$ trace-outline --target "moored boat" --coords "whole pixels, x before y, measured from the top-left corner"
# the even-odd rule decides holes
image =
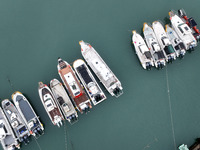
[[[74,60],[73,67],[75,71],[85,88],[85,89],[93,103],[95,105],[99,104],[101,102],[106,99],[106,96],[105,95],[97,83],[95,79],[87,66],[83,60],[79,59],[75,61]]]
[[[162,69],[166,64],[164,51],[163,51],[158,43],[157,39],[153,30],[147,23],[144,23],[143,26],[143,32],[145,40],[150,51],[153,57],[154,63],[156,68],[160,69],[160,68]]]
[[[133,34],[132,38],[132,42],[135,48],[136,54],[138,57],[143,68],[149,70],[151,70],[151,67],[154,66],[153,58],[150,51],[149,50],[144,40],[140,34],[139,34],[134,30],[132,32]]]
[[[63,82],[69,93],[75,104],[77,109],[82,113],[84,112],[87,113],[92,107],[90,100],[86,94],[76,75],[75,73],[69,64],[65,61],[64,61],[60,58],[58,58],[58,64],[57,69],[58,67],[58,72]]]
[[[195,38],[192,33],[192,31],[186,23],[173,11],[170,11],[169,13],[171,24],[173,28],[176,32],[180,38],[183,42],[186,49],[187,50],[193,50],[195,49],[193,48],[197,46],[197,42]]]
[[[200,41],[200,32],[198,28],[197,27],[197,23],[196,22],[193,18],[193,17],[188,18],[185,11],[183,9],[179,9],[181,10],[178,10],[179,17],[181,17],[184,22],[192,29],[192,33],[195,38],[196,38],[197,42]]]
[[[50,89],[47,85],[42,83],[43,82],[39,82],[38,90],[41,101],[49,117],[53,124],[58,126],[58,127],[62,126],[62,120],[64,120],[64,119],[59,107],[58,106],[52,93]]]
[[[0,141],[2,146],[4,150],[15,150],[16,148],[20,149],[20,145],[17,140],[17,139],[14,134],[10,125],[1,107],[0,108]]]
[[[79,43],[81,47],[81,51],[82,55],[86,61],[87,63],[99,79],[100,81],[111,95],[114,96],[118,97],[123,94],[121,83],[115,75],[107,65],[96,51],[89,43],[85,43],[84,41],[80,41]]]
[[[54,79],[50,81],[50,87],[52,91],[53,95],[54,93],[55,100],[57,100],[58,104],[60,107],[61,111],[62,111],[65,118],[67,120],[72,124],[76,122],[78,119],[78,115],[68,95],[63,86],[57,79]]]
[[[152,27],[153,29],[159,44],[160,45],[162,50],[164,50],[166,59],[167,62],[171,62],[172,64],[172,61],[176,59],[176,54],[174,49],[166,33],[162,24],[158,21],[154,21],[152,24]]]
[[[185,46],[184,45],[182,41],[178,36],[176,32],[175,32],[173,28],[172,28],[168,25],[166,25],[165,28],[167,34],[169,38],[176,53],[177,57],[183,58],[186,52]]]
[[[44,128],[40,121],[38,116],[36,114],[32,107],[26,98],[21,92],[17,91],[12,94],[12,99],[18,111],[22,117],[24,121],[27,126],[30,133],[32,135],[37,138],[41,135],[44,134]]]
[[[30,134],[28,130],[28,128],[25,123],[21,116],[14,105],[7,99],[6,99],[2,101],[2,107],[5,114],[16,136],[20,143],[21,142],[25,142],[23,143],[28,144],[29,142],[29,138]]]

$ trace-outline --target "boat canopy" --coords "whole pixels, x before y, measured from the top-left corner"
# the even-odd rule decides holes
[[[16,97],[16,101],[18,101],[20,109],[21,109],[22,113],[24,116],[27,122],[35,117],[36,117],[34,113],[33,112],[33,111],[29,105],[27,101],[23,100],[23,97],[19,95]]]

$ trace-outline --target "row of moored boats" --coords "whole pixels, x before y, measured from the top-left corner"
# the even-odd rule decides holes
[[[79,43],[81,47],[81,53],[88,65],[81,59],[79,59],[73,62],[73,67],[70,66],[70,64],[58,57],[58,63],[57,67],[59,75],[64,85],[56,79],[50,80],[50,87],[49,87],[41,82],[39,82],[39,86],[38,90],[40,98],[49,117],[53,124],[60,126],[62,125],[62,120],[68,120],[72,124],[77,121],[78,117],[77,110],[81,113],[85,113],[89,112],[92,107],[92,103],[96,105],[105,100],[106,96],[103,91],[98,84],[88,67],[89,66],[93,72],[111,95],[116,97],[120,96],[123,92],[122,91],[122,87],[120,82],[104,61],[96,51],[90,44],[83,42],[85,41],[80,41]]]
[[[78,115],[77,110],[81,113],[85,112],[85,113],[89,112],[92,107],[92,103],[96,105],[103,101],[107,98],[103,91],[98,84],[91,72],[89,66],[110,94],[117,97],[123,93],[121,83],[96,51],[90,44],[80,41],[79,43],[81,46],[81,52],[89,67],[86,64],[81,58],[73,62],[73,68],[65,61],[58,57],[58,72],[61,78],[64,85],[58,80],[54,79],[50,81],[50,87],[49,87],[41,82],[39,82],[38,92],[43,105],[50,119],[54,125],[61,126],[62,124],[62,120],[66,120],[73,124],[78,120]],[[6,99],[2,101],[2,109],[0,106],[0,139],[2,146],[4,150],[13,150],[17,148],[20,149],[20,143],[22,142],[28,144],[30,140],[30,134],[37,138],[44,133],[44,128],[36,114],[25,96],[21,93],[17,91],[11,95],[13,103],[10,100]]]
[[[36,138],[37,138],[44,133],[44,128],[35,112],[30,104],[26,98],[23,94],[17,91],[18,92],[13,93],[11,97],[12,97],[13,104],[10,100],[6,99],[1,102],[2,106],[2,109],[0,106],[0,139],[2,146],[4,150],[11,150],[20,149],[20,143],[23,142],[24,144],[28,144],[30,140],[30,135],[32,135]]]
[[[148,25],[150,24],[144,23],[143,28],[144,40],[140,34],[139,34],[134,30],[133,32],[132,41],[134,45],[136,53],[140,61],[143,68],[149,70],[150,70],[152,66],[154,66],[159,69],[163,68],[166,64],[166,62],[173,62],[178,57],[183,58],[187,50],[188,51],[193,51],[196,46],[197,46],[197,42],[200,41],[200,33],[196,26],[197,25],[193,18],[188,18],[184,10],[178,10],[178,14],[174,11],[170,11],[169,14],[171,25],[167,25],[166,24],[165,29],[160,21],[153,21],[152,26]]]

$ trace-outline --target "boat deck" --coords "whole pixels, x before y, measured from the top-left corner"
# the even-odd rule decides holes
[[[67,66],[67,67],[62,69],[61,71],[60,69],[60,74],[61,74],[63,81],[64,79],[65,85],[66,85],[71,97],[72,97],[77,106],[78,106],[82,103],[86,102],[88,99],[88,98],[84,90],[83,91],[83,87],[81,86],[74,73],[71,69],[71,67]],[[65,79],[64,75],[70,72],[71,72],[78,85],[80,89],[80,91],[82,94],[82,95],[76,98],[73,94],[66,80]]]
[[[95,73],[98,77],[101,82],[107,87],[109,87],[113,84],[117,82],[117,80],[110,69],[108,68],[107,67],[107,66],[104,61],[103,61],[99,55],[95,50],[91,49],[84,53],[85,57],[86,60]],[[110,74],[109,77],[103,77],[101,72],[99,71],[102,71],[101,66],[96,64],[102,64],[103,66],[107,68],[106,70],[107,72],[108,73],[104,72],[109,74]]]
[[[54,117],[56,116],[60,116],[62,119],[63,117],[59,109],[56,105],[56,102],[54,102],[55,106],[53,110],[46,113],[50,113],[49,114],[54,124]],[[50,94],[52,98],[54,97],[53,96],[49,91],[49,89],[48,91],[45,87],[43,90],[42,88],[42,95],[44,96],[46,94]],[[53,98],[52,100],[53,102]]]

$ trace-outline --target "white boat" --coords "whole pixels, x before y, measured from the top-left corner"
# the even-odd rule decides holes
[[[157,39],[153,30],[147,23],[144,23],[143,26],[143,30],[144,38],[151,53],[153,57],[155,67],[159,69],[161,68],[162,69],[166,64],[164,51],[163,51],[158,43]]]
[[[160,45],[162,50],[164,50],[166,59],[167,62],[171,62],[176,59],[176,54],[174,49],[169,39],[169,38],[166,33],[162,25],[159,21],[155,21],[152,23],[152,27],[153,29],[159,44]]]
[[[60,58],[58,58],[58,64],[57,66],[59,75],[63,82],[65,86],[77,109],[82,113],[84,112],[85,113],[89,112],[92,107],[91,101],[90,100],[83,88],[83,87],[79,81],[74,71],[70,65],[65,61]]]
[[[188,18],[185,11],[183,9],[179,9],[178,12],[180,18],[191,28],[193,36],[196,38],[197,42],[199,42],[200,40],[200,31],[197,27],[197,23],[196,22],[192,17]]]
[[[85,43],[84,41],[80,41],[79,43],[81,47],[81,51],[82,55],[86,61],[87,63],[99,79],[100,81],[111,95],[114,96],[118,97],[123,93],[121,83],[118,79],[110,69],[100,56],[96,51],[89,43]]]
[[[82,83],[86,91],[94,105],[96,105],[105,100],[106,98],[105,94],[103,92],[97,83],[95,79],[89,69],[85,63],[82,59],[79,59],[75,61],[74,60],[73,67],[75,71]]]
[[[172,28],[168,25],[166,25],[165,28],[167,34],[169,38],[176,53],[176,56],[182,58],[183,58],[186,52],[185,46],[184,45],[182,41],[178,36],[176,32],[175,32],[173,28]]]
[[[150,70],[152,66],[154,66],[153,58],[150,51],[149,50],[144,40],[140,34],[139,34],[134,30],[131,32],[133,33],[132,40],[133,43],[135,48],[136,53],[140,61],[143,68],[149,70]]]
[[[30,143],[29,142],[29,138],[30,134],[28,128],[25,123],[21,116],[14,105],[7,99],[6,99],[1,102],[2,103],[2,107],[5,114],[14,132],[16,136],[19,141],[20,142],[24,142],[26,144]]]
[[[58,105],[59,105],[62,112],[66,120],[68,120],[71,124],[75,123],[78,119],[78,115],[68,95],[63,86],[57,79],[54,79],[50,81],[50,87],[55,98],[55,100],[57,100]]]
[[[20,92],[17,91],[12,94],[12,99],[18,111],[22,117],[27,126],[30,133],[32,135],[37,138],[41,135],[44,134],[44,128],[40,121],[38,116],[36,114],[28,101],[24,95]]]
[[[195,47],[197,46],[197,42],[195,38],[192,33],[192,31],[188,25],[177,15],[176,16],[175,12],[171,11],[169,13],[171,24],[173,28],[176,32],[180,38],[183,42],[186,49],[187,50],[194,50],[194,46]]]
[[[47,85],[42,83],[42,82],[37,83],[39,84],[38,89],[39,95],[43,105],[49,117],[53,124],[58,126],[58,127],[62,126],[62,120],[64,120],[64,119],[59,107],[58,106],[52,93],[50,89]]]
[[[17,139],[14,134],[10,125],[1,107],[0,108],[0,141],[2,146],[4,150],[15,150],[16,148],[20,149],[20,145],[17,140]]]

